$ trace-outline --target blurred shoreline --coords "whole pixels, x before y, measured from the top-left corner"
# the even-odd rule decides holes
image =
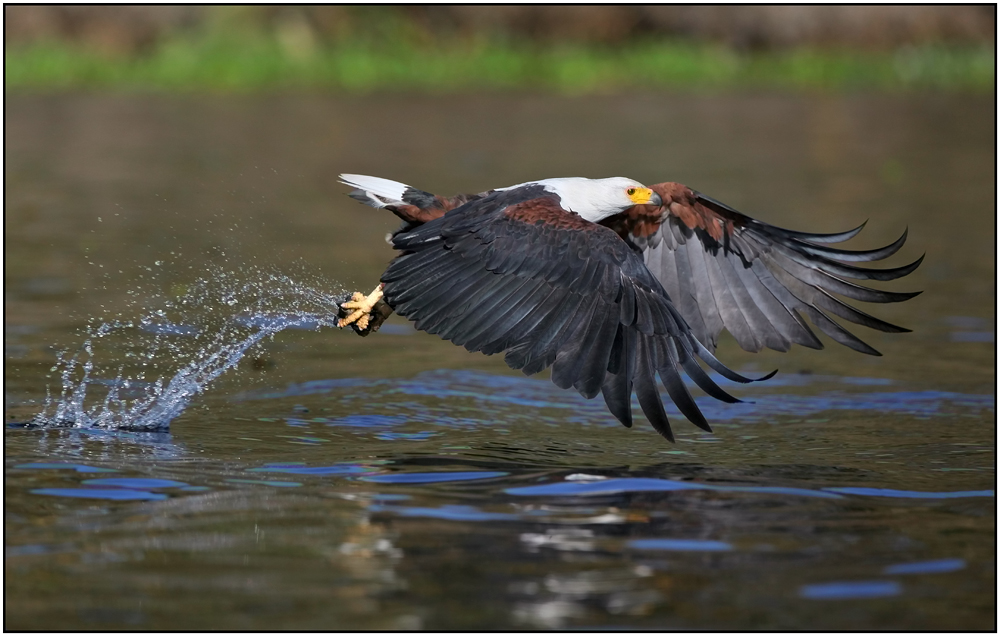
[[[420,91],[438,92],[515,90],[594,93],[642,89],[939,90],[981,93],[995,90],[995,9],[991,6],[843,7],[746,6],[742,7],[648,6],[370,6],[366,7],[27,6],[5,6],[5,89],[17,92],[108,89],[167,91],[226,91],[322,90],[345,93]]]

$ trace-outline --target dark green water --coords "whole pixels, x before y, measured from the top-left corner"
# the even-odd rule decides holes
[[[80,348],[87,324],[139,320],[209,281],[185,323],[148,347],[150,333],[138,327],[94,343],[94,386],[106,386],[118,373],[150,383],[208,346],[184,335],[234,310],[226,293],[242,285],[266,293],[276,272],[292,279],[290,299],[372,287],[392,254],[382,236],[397,226],[393,216],[351,202],[335,180],[339,171],[381,175],[447,195],[553,176],[627,176],[646,182],[679,180],[772,224],[809,231],[834,232],[871,220],[852,248],[887,245],[908,225],[910,242],[889,266],[927,254],[923,267],[891,289],[925,291],[911,302],[872,308],[879,317],[915,330],[902,336],[855,330],[886,356],[869,358],[828,342],[827,350],[747,355],[726,340],[718,356],[737,370],[781,372],[767,383],[729,389],[753,404],[726,405],[698,397],[716,433],[706,434],[675,416],[678,444],[669,445],[643,421],[626,431],[596,402],[507,370],[501,358],[475,355],[393,320],[366,340],[334,329],[281,331],[204,389],[164,433],[5,429],[5,627],[16,630],[648,628],[652,629],[995,630],[995,122],[993,100],[958,96],[680,96],[647,94],[618,97],[257,97],[19,96],[5,101],[5,422],[23,422],[42,410],[48,388],[58,395],[57,350]]]

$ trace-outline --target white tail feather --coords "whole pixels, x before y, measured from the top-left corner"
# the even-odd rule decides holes
[[[376,207],[382,207],[393,204],[404,204],[402,199],[404,192],[411,186],[391,180],[372,176],[352,174],[339,174],[340,182],[362,191],[368,196],[370,204]]]

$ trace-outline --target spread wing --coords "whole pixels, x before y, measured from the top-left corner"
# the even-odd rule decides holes
[[[719,333],[726,328],[744,350],[756,352],[765,347],[786,352],[794,342],[817,350],[824,346],[803,320],[806,316],[816,327],[839,343],[866,354],[881,355],[830,317],[828,313],[854,323],[890,333],[910,331],[862,312],[837,298],[835,294],[854,300],[879,303],[904,301],[919,294],[882,291],[865,287],[846,279],[888,281],[907,275],[918,267],[923,257],[906,266],[889,269],[872,269],[850,264],[882,260],[895,253],[904,244],[906,233],[893,243],[878,250],[850,251],[827,246],[853,238],[864,226],[839,234],[810,234],[782,229],[750,218],[721,203],[675,182],[651,186],[663,199],[662,207],[638,206],[603,222],[641,250],[647,267],[660,282],[698,340],[714,353]]]
[[[589,222],[561,208],[557,198],[538,186],[526,186],[476,199],[412,230],[396,234],[392,244],[403,253],[392,262],[382,277],[386,301],[398,313],[414,321],[416,327],[486,355],[504,352],[507,365],[531,375],[551,366],[553,382],[561,388],[574,387],[588,399],[602,393],[610,411],[626,426],[631,426],[631,396],[634,389],[644,415],[665,438],[673,439],[655,379],[657,373],[672,400],[689,420],[706,430],[711,430],[680,377],[681,368],[709,395],[728,402],[738,401],[716,385],[696,361],[698,357],[727,378],[741,382],[750,381],[726,368],[698,341],[638,254],[612,230]]]

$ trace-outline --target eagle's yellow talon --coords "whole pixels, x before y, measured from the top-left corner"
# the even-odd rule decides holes
[[[383,296],[382,289],[382,285],[380,285],[367,296],[359,292],[354,292],[350,300],[340,304],[341,309],[354,310],[350,314],[343,318],[338,320],[337,327],[342,328],[356,322],[358,330],[364,330],[368,325],[370,320],[369,316],[374,306]]]

